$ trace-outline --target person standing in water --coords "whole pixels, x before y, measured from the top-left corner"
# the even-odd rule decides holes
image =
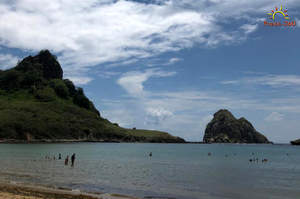
[[[68,154],[65,160],[65,165],[68,165],[69,158]]]
[[[151,153],[150,151],[149,156],[152,157],[152,152]]]
[[[74,152],[73,155],[71,157],[71,166],[73,167],[74,166],[75,158],[76,154]]]
[[[60,152],[59,154],[59,159],[58,157],[59,160],[62,159]]]

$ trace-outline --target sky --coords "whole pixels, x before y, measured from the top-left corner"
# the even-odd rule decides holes
[[[0,69],[7,69],[15,66],[18,61],[29,55],[34,55],[43,49],[48,49],[58,57],[64,71],[64,77],[72,80],[78,86],[84,88],[85,93],[94,103],[104,117],[126,128],[152,129],[165,131],[190,141],[202,141],[206,125],[213,118],[213,114],[220,109],[229,109],[237,118],[244,117],[250,121],[257,130],[267,136],[272,141],[279,143],[287,143],[291,140],[300,138],[300,28],[300,0],[294,0],[134,0],[84,0],[80,1],[66,0],[43,1],[39,0],[0,0]],[[272,22],[268,13],[281,6],[288,11],[289,21],[296,21],[296,27],[272,27],[264,25],[264,21]],[[284,23],[283,15],[277,14],[274,21]]]

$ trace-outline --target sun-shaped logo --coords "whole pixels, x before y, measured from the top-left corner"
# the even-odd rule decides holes
[[[277,14],[281,14],[284,18],[284,19],[288,20],[291,18],[289,17],[288,16],[287,9],[283,9],[281,4],[280,8],[279,10],[276,6],[275,9],[271,10],[273,12],[271,13],[266,13],[271,16],[269,18],[273,20],[274,22],[275,20],[275,15]]]

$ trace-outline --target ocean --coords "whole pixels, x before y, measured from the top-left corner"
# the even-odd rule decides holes
[[[300,198],[300,147],[288,145],[205,144],[157,144],[125,143],[65,143],[61,144],[0,144],[0,181],[15,183],[15,182],[59,188],[66,188],[90,192],[116,193],[135,196],[143,198],[162,199],[172,198],[177,199],[263,199],[292,199]],[[76,153],[75,167],[64,166],[64,157]],[[48,160],[44,158],[48,156],[56,156],[56,160]],[[59,152],[63,157],[62,161],[57,159]],[[269,159],[262,163],[261,159]],[[151,151],[153,157],[148,157]],[[254,158],[259,160],[250,162]]]

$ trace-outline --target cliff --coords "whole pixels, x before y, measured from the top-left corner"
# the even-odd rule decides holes
[[[117,124],[113,124],[109,121],[101,117],[100,112],[96,109],[94,105],[85,95],[83,89],[76,87],[73,82],[67,79],[63,79],[63,71],[55,56],[51,54],[48,50],[43,50],[38,55],[27,57],[17,64],[14,68],[0,72],[0,141],[45,141],[49,142],[56,141],[91,141],[136,142],[186,142],[182,139],[171,135],[165,132],[122,128]]]
[[[270,143],[266,137],[260,133],[256,131],[250,122],[244,118],[236,119],[232,114],[232,113],[227,110],[220,110],[214,114],[214,118],[209,122],[206,128],[205,133],[203,140],[206,143]]]

